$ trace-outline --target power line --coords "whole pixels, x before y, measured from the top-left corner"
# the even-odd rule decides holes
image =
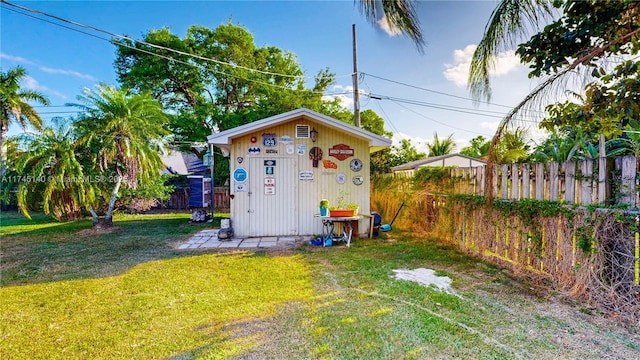
[[[451,94],[422,87],[417,86],[395,80],[390,79],[362,72],[362,75],[372,77],[381,80],[409,87],[420,90],[437,94],[450,97],[459,99],[475,101],[473,99],[466,97]],[[502,107],[510,109],[513,109],[513,106],[499,104],[482,101],[477,101],[489,105]]]
[[[440,104],[424,102],[421,101],[394,97],[382,95],[370,94],[365,94],[365,96],[368,96],[373,99],[380,100],[389,100],[394,102],[398,102],[425,107],[455,112],[487,117],[501,119],[505,116],[492,114],[502,114],[498,112],[486,110],[476,110],[469,108]],[[536,124],[539,122],[531,120],[521,119],[519,121],[532,123]]]
[[[309,78],[313,80],[314,76],[294,75],[265,71],[226,62],[194,54],[189,53],[140,40],[133,39],[127,36],[117,34],[110,31],[66,19],[37,10],[10,3],[4,0],[0,0],[4,4],[26,11],[55,19],[59,21],[106,34],[112,37],[130,41],[140,44],[186,56],[222,65],[225,65],[235,69],[237,68],[262,74],[293,78]],[[352,74],[347,74],[345,75],[341,75],[340,77],[352,76]],[[109,41],[120,45],[122,44],[113,41]],[[34,18],[45,21],[46,20],[35,17]],[[85,34],[96,37],[97,36],[86,33]],[[27,15],[22,13],[20,14]]]
[[[488,136],[493,136],[486,134],[477,132],[470,130],[457,127],[434,119],[417,112],[412,109],[401,104],[393,100],[390,101],[394,102],[397,105],[413,113],[426,119],[437,123],[454,129],[471,133],[479,135]]]

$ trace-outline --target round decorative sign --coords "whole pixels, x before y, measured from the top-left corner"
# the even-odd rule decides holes
[[[347,176],[343,173],[338,173],[336,176],[336,180],[338,184],[344,184],[346,182],[347,178]]]
[[[355,185],[361,185],[364,181],[364,179],[362,175],[355,175],[352,180]]]
[[[247,171],[243,168],[236,168],[233,173],[233,177],[234,181],[239,183],[243,183],[247,180],[248,176],[248,175]]]
[[[352,159],[350,163],[350,169],[355,172],[357,172],[361,170],[363,165],[362,161],[359,159]]]

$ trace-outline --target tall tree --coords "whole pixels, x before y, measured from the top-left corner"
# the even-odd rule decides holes
[[[505,131],[496,148],[496,159],[498,163],[506,164],[522,162],[527,160],[529,156],[530,150],[529,140],[527,138],[527,133],[526,129],[521,128],[517,128],[510,131]]]
[[[428,156],[430,157],[446,155],[450,154],[454,151],[456,146],[453,138],[453,134],[451,134],[446,138],[443,139],[439,138],[438,134],[434,132],[434,137],[432,142],[426,144],[429,150]]]
[[[77,104],[84,110],[84,114],[74,125],[79,136],[77,144],[87,149],[88,162],[86,166],[90,175],[99,176],[106,181],[97,184],[109,200],[104,218],[100,219],[94,207],[90,207],[95,226],[112,226],[112,217],[116,199],[121,185],[135,190],[139,184],[148,184],[159,176],[162,165],[159,153],[162,149],[164,137],[170,134],[166,127],[167,118],[162,110],[162,106],[148,94],[131,94],[126,90],[120,90],[108,85],[99,85],[96,91],[87,90],[79,99],[83,104]]]
[[[80,217],[82,209],[93,201],[95,193],[93,183],[88,179],[76,154],[75,138],[71,127],[59,121],[55,128],[45,128],[39,135],[27,134],[20,136],[15,140],[21,145],[9,154],[10,171],[15,172],[16,177],[24,181],[18,181],[17,201],[21,211],[26,217],[30,219],[29,210],[36,205],[41,205],[44,213],[52,216],[59,220],[74,220]]]
[[[410,140],[406,139],[401,139],[399,147],[393,146],[392,151],[394,158],[392,166],[395,166],[418,160],[426,158],[427,156],[426,154],[417,150]]]
[[[480,135],[470,140],[470,145],[461,149],[460,153],[464,155],[480,159],[484,159],[488,155],[491,143],[489,139],[488,141],[484,136]]]
[[[322,94],[334,81],[334,75],[325,69],[318,72],[312,90],[305,87],[304,74],[294,54],[272,46],[256,47],[252,34],[244,27],[228,23],[213,29],[200,26],[190,26],[184,39],[171,33],[168,29],[154,30],[147,33],[142,41],[116,40],[121,46],[117,50],[115,65],[120,83],[136,92],[150,91],[157,100],[161,101],[165,109],[177,114],[170,122],[171,130],[183,141],[201,141],[207,133],[231,128],[296,108],[305,107],[319,111],[323,103]]]
[[[0,106],[1,110],[0,117],[0,162],[3,162],[5,158],[4,145],[11,122],[17,122],[24,130],[28,124],[39,130],[42,128],[42,120],[37,112],[28,102],[35,102],[44,105],[48,105],[49,101],[45,96],[36,91],[22,89],[20,85],[21,80],[27,76],[26,70],[19,66],[6,72],[0,72]]]

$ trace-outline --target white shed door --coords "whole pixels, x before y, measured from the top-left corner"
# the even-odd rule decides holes
[[[264,236],[297,235],[298,229],[298,223],[297,208],[298,204],[297,189],[297,166],[294,158],[275,157],[253,157],[249,159],[249,192],[248,196],[249,206],[248,214],[250,227],[249,232],[250,236]]]

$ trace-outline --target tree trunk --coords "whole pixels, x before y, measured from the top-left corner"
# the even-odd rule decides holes
[[[104,228],[113,226],[113,212],[118,192],[122,182],[122,176],[118,175],[114,189],[113,189],[109,204],[105,217],[101,220],[95,211],[91,206],[90,211],[92,215],[93,219],[93,226],[96,228]]]
[[[94,227],[98,225],[100,218],[99,220],[99,216],[93,208],[92,206],[89,206],[89,210],[92,216],[92,220],[93,224]]]
[[[4,171],[6,160],[5,141],[7,137],[7,131],[8,129],[1,125],[0,126],[0,176]]]
[[[109,204],[104,220],[110,223],[112,223],[113,212],[119,189],[121,185],[122,181],[122,177],[123,176],[119,175],[116,178],[116,184],[112,192],[111,198]]]

